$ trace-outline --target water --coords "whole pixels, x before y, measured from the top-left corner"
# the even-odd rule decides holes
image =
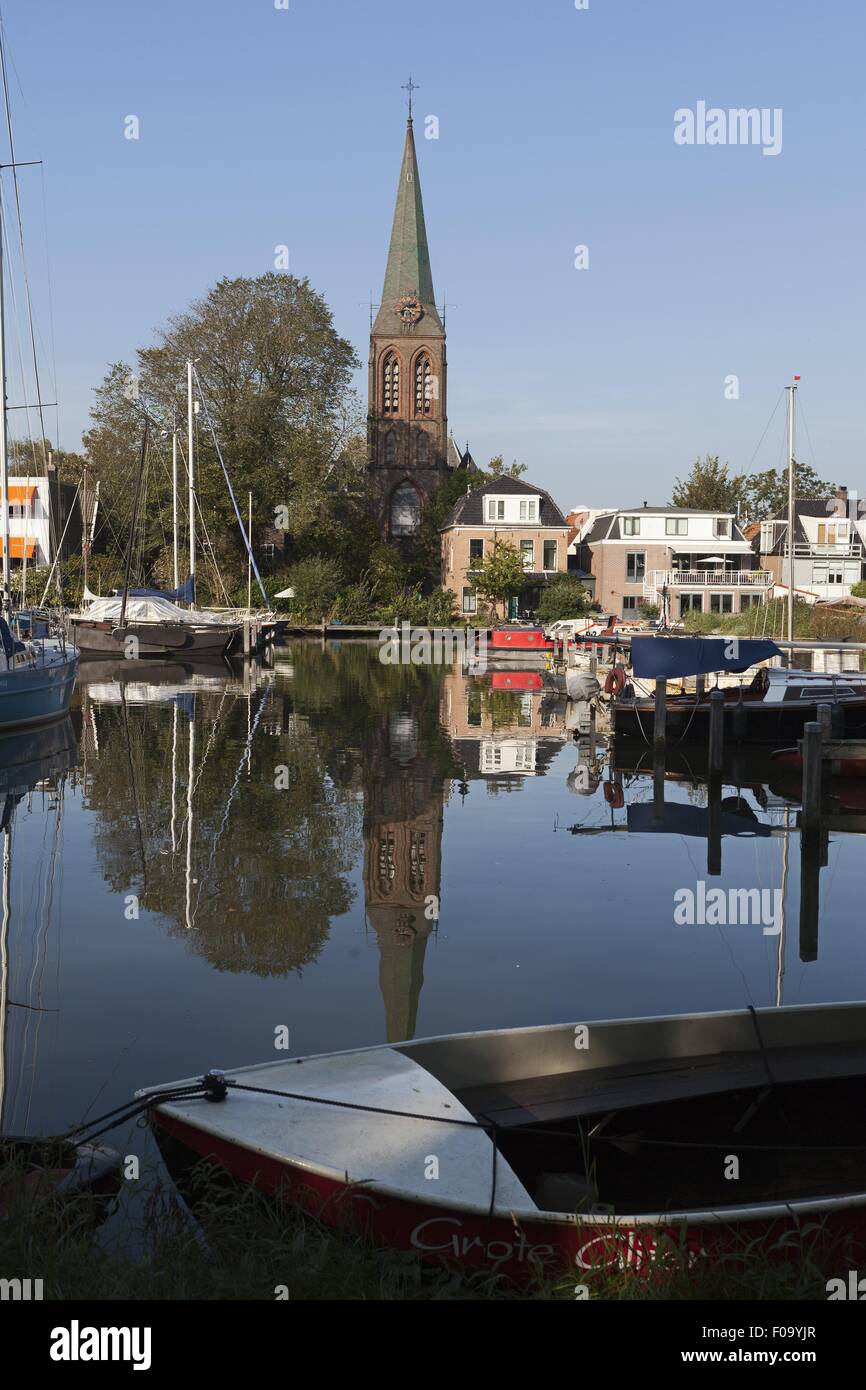
[[[589,762],[568,732],[566,703],[554,694],[493,688],[495,680],[448,668],[383,666],[371,645],[307,643],[279,650],[274,667],[246,679],[218,668],[146,664],[120,686],[102,663],[83,665],[70,724],[5,741],[0,749],[6,912],[3,1130],[50,1133],[125,1101],[136,1087],[273,1058],[278,1030],[288,1029],[291,1053],[308,1053],[446,1032],[598,1018],[859,998],[866,994],[862,875],[866,798],[855,784],[830,833],[815,952],[801,926],[797,777],[768,765],[767,754],[745,750],[723,791],[722,875],[708,875],[706,786],[693,759],[672,755],[662,821],[654,816],[651,768],[642,750],[619,749],[613,782],[603,746]],[[709,887],[785,890],[780,932],[762,925],[678,925],[673,911],[678,891]],[[120,1144],[144,1145],[141,1129]]]

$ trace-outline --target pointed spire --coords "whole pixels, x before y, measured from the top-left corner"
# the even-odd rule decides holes
[[[408,318],[400,319],[400,302],[416,297],[423,315],[417,320],[421,333],[444,332],[436,307],[411,115],[407,127],[381,304],[373,328],[374,333],[394,334],[411,332],[414,328],[411,303]]]

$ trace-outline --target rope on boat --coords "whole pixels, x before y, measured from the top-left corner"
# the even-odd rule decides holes
[[[538,1129],[542,1121],[531,1124],[502,1126],[490,1117],[467,1120],[456,1117],[425,1114],[337,1099],[255,1086],[238,1082],[215,1070],[206,1074],[199,1083],[150,1092],[139,1100],[122,1105],[82,1125],[44,1142],[90,1142],[95,1138],[157,1105],[179,1100],[205,1099],[214,1102],[226,1100],[229,1090],[300,1101],[360,1112],[482,1130],[490,1136],[493,1149],[492,1189],[490,1215],[494,1208],[499,1134],[528,1134],[547,1139],[552,1138],[575,1140],[582,1137],[572,1130]],[[638,1135],[611,1135],[587,1136],[590,1142],[699,1150],[730,1149],[732,1138],[713,1141],[649,1138]],[[745,1152],[866,1153],[866,1144],[740,1144],[737,1140],[737,1150]],[[778,1084],[767,1067],[771,1084]]]

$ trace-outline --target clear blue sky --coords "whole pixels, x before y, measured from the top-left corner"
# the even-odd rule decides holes
[[[664,500],[698,453],[717,452],[737,469],[747,467],[780,391],[795,371],[802,374],[801,398],[819,473],[864,491],[864,166],[866,103],[862,93],[866,8],[856,0],[729,0],[724,6],[700,0],[594,0],[580,12],[571,0],[453,0],[412,4],[367,0],[291,0],[288,12],[262,0],[4,0],[6,35],[27,103],[16,100],[18,159],[44,157],[62,445],[76,448],[104,367],[150,341],[154,328],[220,277],[272,270],[275,244],[288,243],[293,273],[307,276],[332,307],[337,327],[366,360],[369,294],[380,294],[406,115],[401,84],[414,75],[419,156],[436,291],[448,300],[449,424],[482,464],[497,452],[521,460],[564,506]],[[702,100],[709,106],[783,108],[783,149],[775,158],[752,146],[682,147],[673,143],[674,111]],[[33,279],[42,276],[41,175],[25,171],[27,217],[35,237]],[[782,407],[753,467],[779,463]],[[423,139],[423,117],[439,117],[439,140]],[[724,378],[739,376],[740,400],[724,399]],[[575,245],[589,246],[589,270],[574,269]],[[124,139],[124,117],[140,119],[140,140]],[[813,461],[805,434],[799,455]]]

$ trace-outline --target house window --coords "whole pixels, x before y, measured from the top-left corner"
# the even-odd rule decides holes
[[[396,437],[393,430],[389,430],[385,436],[384,445],[384,461],[386,466],[393,466],[396,461]]]
[[[685,615],[688,611],[697,612],[703,612],[703,597],[700,593],[690,594],[687,593],[680,596],[680,607],[681,615]]]
[[[488,499],[488,521],[504,520],[505,510],[504,500]]]
[[[519,505],[519,519],[523,522],[534,522],[537,518],[537,499],[522,499]]]
[[[470,588],[464,587],[462,593],[462,611],[467,614],[474,614],[477,610],[477,597],[475,591]],[[476,722],[480,723],[480,719]]]
[[[522,540],[520,543],[520,550],[521,558],[524,570],[528,571],[532,571],[534,566],[534,543],[530,540]]]
[[[399,411],[399,380],[400,370],[399,361],[394,353],[389,352],[384,359],[383,372],[383,415],[396,415]]]
[[[474,538],[469,540],[469,558],[470,568],[478,568],[483,562],[484,543],[483,539],[478,539]]]
[[[761,533],[760,548],[762,552],[767,553],[772,549],[774,542],[774,529],[772,523],[764,522],[761,525]]]
[[[543,544],[543,569],[546,571],[555,571],[557,567],[557,543],[553,540],[545,540]]]
[[[633,616],[637,611],[637,603],[638,601],[636,596],[624,596],[622,606],[623,616]]]
[[[729,518],[720,517],[715,519],[714,528],[716,538],[726,538],[730,537],[731,531],[731,524]]]
[[[729,593],[715,593],[710,595],[710,612],[721,614],[733,612],[733,595]]]
[[[832,545],[836,543],[836,526],[823,523],[819,523],[818,528],[818,544],[822,545],[827,544]]]
[[[272,542],[265,542],[260,545],[259,550],[263,559],[272,560],[275,555],[275,544]]]
[[[415,369],[415,414],[431,414],[433,395],[433,378],[430,360],[425,354],[417,359]]]
[[[762,601],[760,595],[756,594],[743,594],[740,598],[740,611],[744,612],[756,606],[760,606]]]
[[[666,518],[666,535],[688,535],[688,523],[687,519],[681,518],[669,518]]]
[[[417,435],[416,454],[416,462],[419,467],[425,466],[427,459],[427,436],[422,430]]]
[[[833,585],[842,585],[844,582],[844,575],[842,569],[830,569],[827,576],[827,583]]]
[[[640,518],[636,517],[625,517],[623,520],[623,534],[626,536],[635,536],[640,534]]]
[[[626,559],[626,577],[628,582],[642,582],[645,576],[645,552],[627,552]]]
[[[407,481],[400,484],[392,495],[390,514],[390,528],[392,536],[408,536],[416,534],[420,526],[421,514],[421,507],[419,494],[413,485]]]

